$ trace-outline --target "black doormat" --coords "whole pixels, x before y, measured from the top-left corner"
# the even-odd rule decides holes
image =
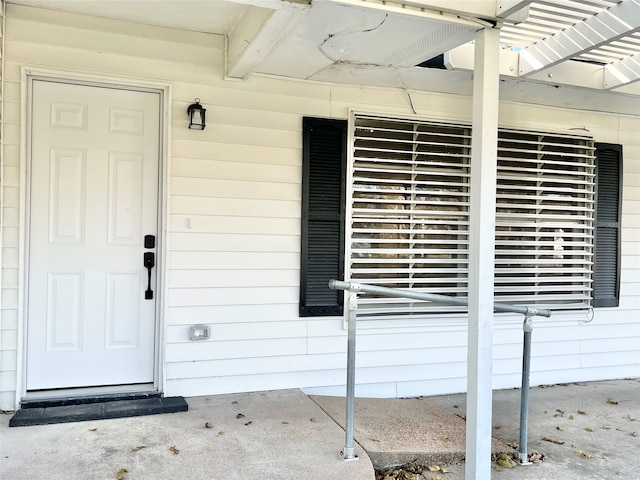
[[[62,404],[58,401],[52,404],[41,403],[37,406],[33,405],[18,410],[9,423],[9,427],[40,425],[130,417],[168,413],[183,412],[188,410],[188,405],[183,397],[166,397],[155,396],[142,398],[126,398],[115,400],[108,398],[78,401],[74,401],[73,404]]]

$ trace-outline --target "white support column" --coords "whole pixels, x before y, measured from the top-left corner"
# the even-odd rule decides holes
[[[499,94],[499,29],[484,28],[476,34],[474,72],[471,167],[471,181],[469,285],[468,356],[466,439],[466,480],[491,479],[492,387],[494,274],[497,137]]]

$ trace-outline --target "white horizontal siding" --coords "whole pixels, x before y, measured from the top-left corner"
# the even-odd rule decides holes
[[[252,323],[256,322],[265,323],[293,320],[300,321],[298,314],[298,302],[289,304],[245,305],[222,305],[213,309],[206,306],[169,307],[166,313],[166,322],[170,325],[187,325],[207,323],[212,325],[228,323]]]
[[[301,166],[301,161],[298,148],[272,147],[266,150],[256,145],[234,145],[216,142],[197,142],[174,139],[172,143],[172,157],[181,158],[185,161],[194,160],[201,160],[224,161],[244,166],[244,170],[250,165],[259,169],[256,165],[263,164],[268,165],[278,172],[278,166]],[[182,162],[174,162],[173,169],[182,167]],[[222,171],[219,175],[229,175],[230,172]],[[270,174],[272,168],[268,168],[265,173]],[[231,179],[243,178],[247,177],[231,177]],[[245,171],[245,175],[252,173]]]
[[[217,79],[208,85],[191,82],[177,85],[174,90],[174,96],[177,101],[183,100],[186,110],[186,102],[190,102],[197,96],[203,100],[210,98],[214,105],[219,105],[236,108],[260,110],[277,114],[288,113],[298,115],[302,112],[312,115],[329,116],[329,99],[331,90],[317,84],[309,84],[309,88],[303,90],[292,88],[282,88],[282,82],[278,88],[277,84],[270,84],[273,88],[260,88],[259,84],[263,83],[264,79],[253,79],[248,82],[223,82]],[[230,139],[232,143],[246,144],[248,140],[232,135]],[[215,62],[218,68],[222,68],[221,56],[212,56],[210,61]],[[227,133],[231,133],[234,126],[225,126]],[[265,137],[259,137],[258,141],[270,141]],[[206,130],[208,137],[213,136],[214,127],[211,133]],[[297,139],[295,144],[301,144],[301,139]],[[291,134],[288,130],[281,135]],[[269,122],[268,114],[265,118]],[[243,126],[246,132],[248,127]],[[215,115],[215,109],[211,113]],[[268,127],[268,123],[262,127]],[[267,130],[264,128],[255,130]]]
[[[212,288],[170,289],[169,294],[169,304],[173,306],[206,306],[233,305],[262,305],[271,304],[294,303],[298,300],[297,289],[288,287],[270,287],[263,284],[259,287],[229,288],[228,287]]]
[[[263,357],[280,356],[286,353],[293,355],[306,354],[306,338],[267,338],[267,339],[214,342],[189,342],[169,344],[166,350],[166,360],[170,363],[181,361],[188,361],[192,362],[206,360],[238,359],[249,358]]]
[[[269,235],[275,232],[275,234],[286,234],[299,235],[300,229],[300,218],[272,218],[266,217],[262,218],[254,217],[243,218],[237,217],[231,217],[225,218],[225,222],[220,222],[217,217],[210,215],[199,215],[195,216],[180,214],[171,214],[170,221],[173,232],[183,232],[188,231],[210,233],[255,234]]]
[[[273,287],[297,287],[299,280],[299,273],[297,269],[283,270],[240,270],[230,269],[224,270],[220,269],[194,270],[172,270],[171,275],[168,280],[169,288],[223,288],[227,287],[244,288],[259,287],[267,284]]]
[[[172,212],[181,214],[231,216],[256,217],[273,217],[298,218],[300,215],[300,201],[267,200],[262,200],[242,198],[236,198],[230,199],[226,198],[181,196],[175,195],[172,198]]]
[[[247,270],[266,269],[294,269],[299,268],[299,253],[268,252],[268,255],[263,252],[221,252],[217,251],[199,252],[195,252],[171,251],[169,259],[169,269],[209,269],[213,267],[224,270],[231,269]]]
[[[238,180],[227,180],[204,178],[186,178],[177,176],[172,179],[171,191],[176,195],[189,195],[197,197],[207,197],[230,198],[236,197],[238,191],[245,192],[246,198],[258,199],[281,200],[288,200],[292,199],[299,200],[300,192],[299,184],[286,182],[284,178],[279,178],[277,182],[267,182],[248,179]],[[298,168],[296,173],[300,173]]]
[[[211,160],[193,159],[174,157],[172,169],[172,175],[177,178],[184,177],[199,179],[214,179],[220,181],[228,180],[260,183],[273,182],[278,184],[299,183],[300,169],[299,165],[272,165],[257,163],[242,162],[237,159]]]
[[[306,322],[295,320],[287,321],[238,323],[218,323],[212,329],[214,338],[219,342],[224,341],[259,340],[261,339],[280,338],[307,338],[307,327]],[[169,343],[190,343],[189,338],[189,326],[176,325],[168,327],[167,331],[166,338]]]
[[[173,91],[170,140],[168,297],[165,315],[166,394],[195,395],[299,387],[311,393],[344,394],[346,338],[342,318],[299,318],[298,309],[302,116],[347,118],[348,109],[404,115],[412,113],[404,90],[352,85],[334,85],[255,76],[245,82],[223,80],[224,38],[54,12],[7,4],[3,218],[2,329],[0,343],[0,408],[12,408],[16,383],[18,332],[18,287],[19,247],[21,66],[33,66],[171,83]],[[640,141],[637,132],[638,118],[504,102],[499,108],[502,126],[566,132],[579,126],[590,130],[598,142],[624,143],[621,307],[597,310],[590,324],[585,313],[562,312],[547,320],[534,319],[532,384],[599,379],[640,375]],[[358,337],[357,394],[369,396],[407,396],[460,392],[466,389],[466,322],[459,317],[446,317],[422,325],[361,329]],[[520,385],[522,317],[496,316],[494,388],[505,388]],[[470,121],[471,99],[464,96],[411,92],[417,112],[432,120]],[[198,96],[207,110],[207,129],[201,132],[186,129],[186,107]],[[210,341],[189,342],[188,327],[198,322],[211,326]]]
[[[299,252],[299,238],[289,235],[278,235],[277,232],[269,236],[255,235],[222,234],[202,233],[187,233],[181,232],[172,234],[170,240],[173,251],[210,251],[214,246],[217,251],[228,252],[247,252],[256,251],[265,253],[272,252]]]

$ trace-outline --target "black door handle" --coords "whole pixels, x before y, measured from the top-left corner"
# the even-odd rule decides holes
[[[151,271],[155,264],[155,254],[152,252],[145,252],[143,257],[144,265],[148,271],[148,286],[145,292],[145,299],[153,299],[153,291],[151,288]]]

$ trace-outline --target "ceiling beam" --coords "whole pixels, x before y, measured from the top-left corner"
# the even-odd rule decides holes
[[[535,0],[497,0],[495,17],[502,19],[518,23],[527,19],[529,14],[529,6]]]
[[[566,29],[531,45],[520,52],[519,71],[520,76],[526,76],[543,69],[547,68],[591,50],[598,48],[603,45],[640,31],[640,0],[622,0],[622,2],[613,6]]]
[[[618,62],[605,66],[583,62],[568,61],[557,64],[540,72],[536,72],[528,76],[527,80],[538,83],[557,86],[561,85],[599,90],[616,88],[630,84],[636,80],[640,80],[640,57],[634,56],[635,66],[630,65],[630,61]],[[446,52],[444,58],[445,67],[450,70],[467,71],[473,71],[474,65],[474,49],[472,44],[465,44]],[[518,53],[509,49],[501,49],[499,73],[504,78],[518,78]],[[606,71],[615,68],[615,72],[609,72],[614,78],[610,80],[605,80]],[[635,95],[639,93],[640,89],[627,92]]]
[[[471,13],[461,10],[441,9],[443,4],[451,6],[451,0],[431,0],[427,1],[421,0],[391,0],[380,2],[364,0],[322,0],[344,5],[375,10],[380,10],[390,14],[397,14],[411,16],[452,24],[476,27],[478,29],[492,25]],[[468,4],[479,6],[488,3],[488,0],[467,0],[459,2],[462,6],[460,8],[469,6]],[[317,2],[321,0],[311,0]]]
[[[226,78],[247,79],[262,61],[299,20],[306,10],[310,8],[309,2],[295,1],[288,1],[268,2],[263,4],[276,9],[248,6],[238,22],[227,36],[227,46],[226,50],[227,60]],[[250,5],[254,2],[246,2]]]
[[[634,54],[604,66],[604,89],[611,89],[623,86],[640,80],[640,54]]]

